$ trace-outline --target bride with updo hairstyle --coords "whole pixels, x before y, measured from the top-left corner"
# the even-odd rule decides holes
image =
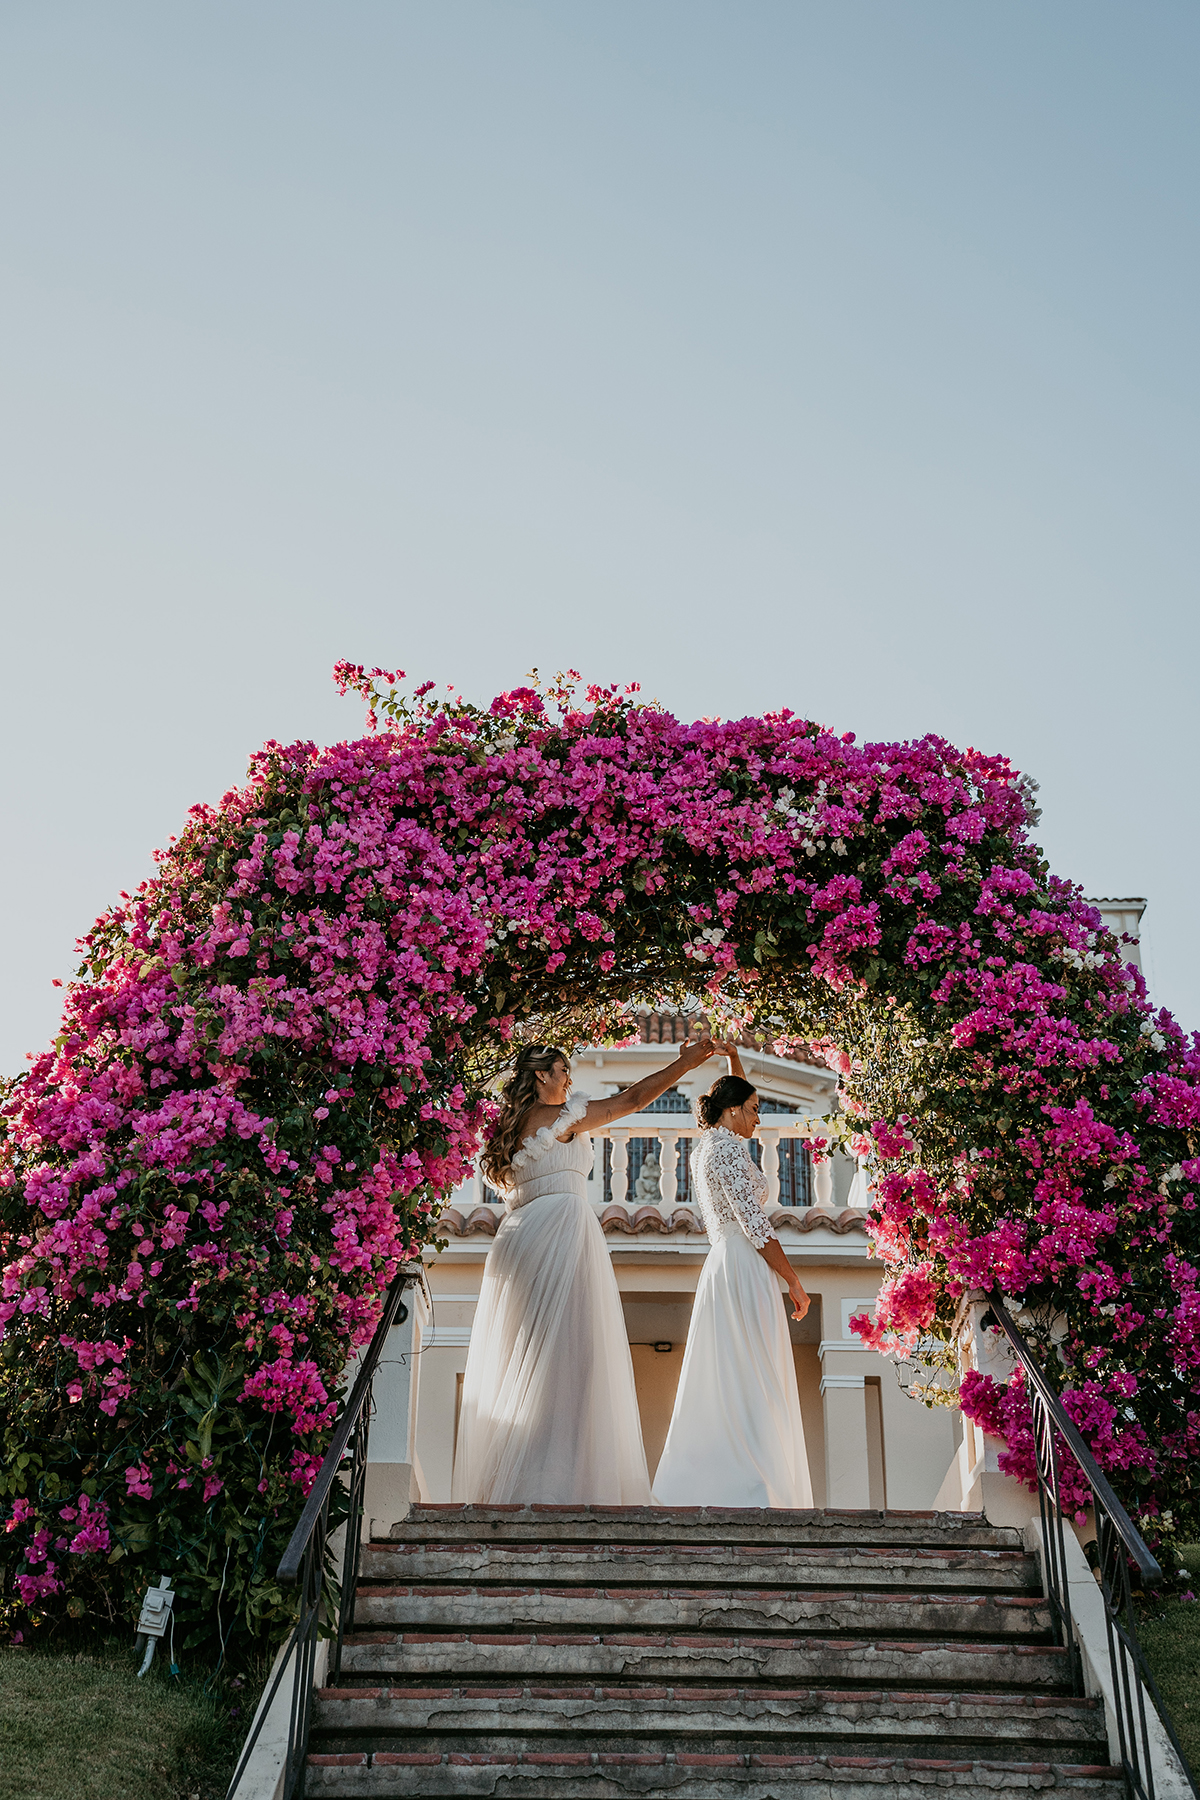
[[[531,1044],[519,1051],[480,1161],[485,1176],[502,1194],[507,1212],[488,1253],[463,1381],[452,1487],[455,1502],[644,1505],[651,1497],[627,1335],[615,1275],[587,1183],[593,1159],[590,1131],[644,1108],[714,1052],[710,1040],[682,1045],[674,1062],[605,1100],[572,1094],[569,1057],[553,1045]]]
[[[708,1129],[718,1124],[725,1112],[743,1108],[756,1092],[751,1083],[741,1075],[730,1073],[719,1078],[705,1095],[700,1096],[696,1109],[698,1121],[702,1128]]]
[[[719,1078],[697,1104],[702,1132],[690,1160],[692,1186],[711,1243],[695,1297],[671,1422],[654,1481],[654,1500],[661,1505],[808,1508],[813,1504],[794,1362],[778,1281],[786,1283],[795,1320],[803,1319],[810,1302],[766,1215],[767,1182],[749,1150],[759,1120],[759,1099],[732,1044],[712,1046],[729,1057],[730,1073]]]

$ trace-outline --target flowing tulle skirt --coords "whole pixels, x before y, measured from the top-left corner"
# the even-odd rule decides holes
[[[452,1487],[453,1500],[498,1504],[513,1503],[643,1505],[651,1501],[630,1353],[619,1295],[603,1233],[590,1202],[570,1193],[533,1199],[504,1218],[489,1253],[471,1337],[463,1388]]]
[[[807,1508],[813,1504],[792,1350],[777,1277],[743,1234],[737,1231],[715,1242],[705,1262],[697,1290],[672,1418],[654,1485],[654,1499],[660,1505]]]

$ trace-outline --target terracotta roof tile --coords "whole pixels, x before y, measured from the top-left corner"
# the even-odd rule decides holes
[[[613,1201],[599,1216],[605,1236],[677,1235],[704,1236],[704,1226],[696,1208],[679,1203],[667,1215],[651,1204],[635,1207]],[[854,1233],[865,1234],[867,1213],[854,1207],[825,1207],[816,1205],[802,1208],[775,1207],[769,1215],[772,1227],[805,1234],[824,1228],[839,1236]],[[498,1209],[481,1205],[467,1211],[454,1205],[441,1214],[438,1223],[447,1237],[462,1239],[477,1235],[493,1237],[504,1214]]]

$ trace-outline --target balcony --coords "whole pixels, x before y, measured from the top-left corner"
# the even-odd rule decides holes
[[[690,1190],[690,1147],[702,1130],[690,1115],[655,1110],[629,1115],[618,1123],[593,1131],[593,1163],[589,1178],[596,1207],[606,1232],[705,1235],[704,1223]],[[803,1231],[811,1208],[812,1224],[834,1217],[860,1220],[871,1202],[864,1164],[859,1165],[843,1203],[835,1208],[832,1163],[811,1164],[807,1149],[808,1121],[798,1114],[767,1114],[750,1146],[768,1182],[767,1216],[781,1213]],[[499,1196],[487,1185],[477,1165],[472,1183],[465,1183],[451,1199],[454,1216],[442,1215],[456,1236],[493,1235],[504,1209]]]

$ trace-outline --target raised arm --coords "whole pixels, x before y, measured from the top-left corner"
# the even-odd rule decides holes
[[[591,1101],[576,1129],[587,1131],[602,1127],[630,1114],[643,1110],[662,1094],[675,1085],[681,1076],[709,1059],[714,1053],[715,1047],[709,1039],[682,1045],[675,1061],[618,1093],[606,1098]]]
[[[725,1056],[728,1060],[730,1074],[742,1080],[747,1079],[740,1057],[738,1046],[733,1041],[720,1041],[714,1040],[713,1045],[714,1052]]]

